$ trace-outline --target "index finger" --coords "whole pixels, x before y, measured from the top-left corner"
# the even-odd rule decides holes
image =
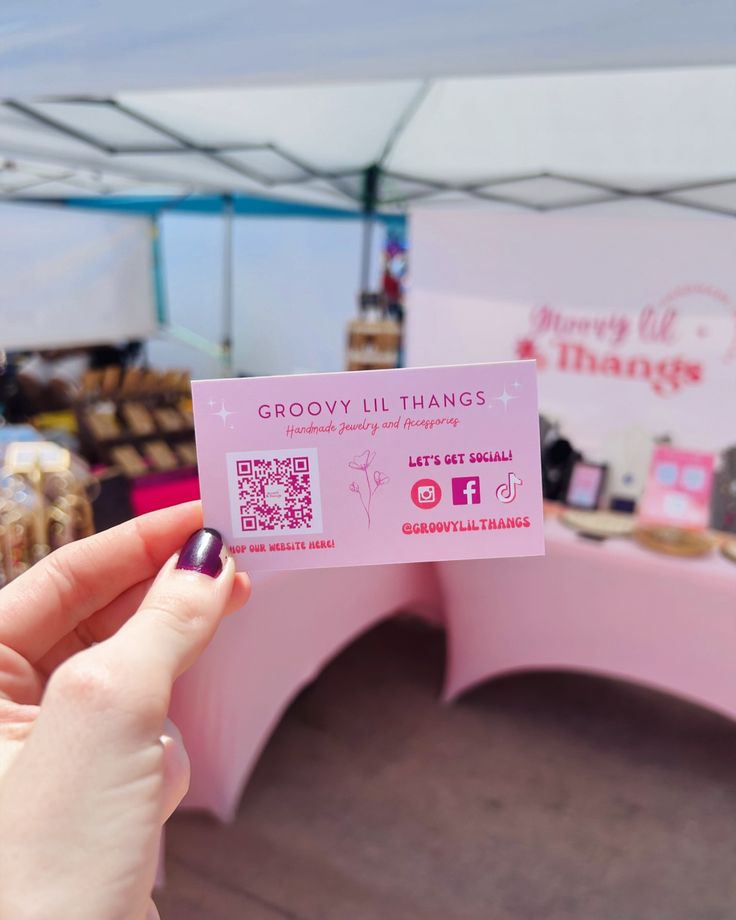
[[[181,547],[190,534],[202,526],[201,502],[196,501],[153,512],[57,550],[3,589],[0,595],[0,644],[7,645],[34,663],[62,638],[93,613],[108,604],[129,587],[155,575],[167,559]]]

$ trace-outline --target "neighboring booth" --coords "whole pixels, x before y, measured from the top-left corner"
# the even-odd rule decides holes
[[[58,438],[62,426],[64,445],[78,448],[94,468],[101,492],[94,504],[99,527],[198,495],[188,378],[246,373],[341,370],[344,364],[347,323],[356,314],[363,216],[355,211],[240,196],[192,196],[185,200],[124,197],[107,200],[17,202],[0,204],[0,236],[11,241],[0,254],[0,313],[4,318],[0,349],[11,354],[44,349],[44,355],[19,365],[24,375],[33,367],[42,388],[63,372],[75,394],[71,412],[35,418],[47,437]],[[91,370],[84,346],[114,353],[127,342],[143,342],[149,371],[111,367],[104,373]],[[55,543],[41,536],[47,526],[29,516],[19,562],[7,576],[11,578]],[[2,375],[4,361],[0,360],[0,405],[15,406],[13,372]],[[10,555],[0,547],[0,577]],[[303,335],[302,321],[311,314],[309,338]],[[391,216],[386,222],[399,228],[404,220]],[[14,431],[5,428],[3,437],[12,440]],[[291,273],[283,273],[282,262],[290,264]]]

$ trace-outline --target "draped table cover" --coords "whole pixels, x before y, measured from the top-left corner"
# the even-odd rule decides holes
[[[253,595],[245,608],[227,618],[199,662],[176,682],[170,715],[181,730],[191,762],[191,786],[182,806],[205,809],[226,822],[234,817],[242,791],[262,749],[291,699],[345,646],[380,620],[404,609],[437,619],[439,590],[434,569],[428,563],[258,574],[253,577]]]
[[[546,522],[546,556],[541,558],[471,561],[440,563],[437,567],[444,597],[444,616],[449,640],[444,697],[451,700],[477,682],[514,671],[538,669],[571,670],[613,676],[662,689],[736,718],[736,566],[717,553],[698,559],[669,557],[644,550],[630,540],[593,541],[580,537],[552,518]]]
[[[580,538],[553,519],[547,521],[547,557],[446,562],[259,574],[254,580],[253,595],[247,607],[227,619],[202,659],[176,683],[171,716],[181,729],[192,762],[192,782],[183,807],[206,809],[224,821],[233,819],[242,791],[261,751],[289,702],[342,648],[367,629],[396,612],[407,609],[444,624],[447,632],[447,663],[444,696],[449,701],[478,682],[517,670],[564,669],[614,676],[666,690],[736,718],[736,566],[716,554],[704,559],[677,559],[651,554],[625,539],[596,543]]]

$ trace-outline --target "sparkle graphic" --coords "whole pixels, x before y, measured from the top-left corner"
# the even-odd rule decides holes
[[[214,399],[210,399],[208,404],[211,409],[212,409],[215,407],[216,403]]]
[[[212,413],[221,418],[224,428],[227,424],[231,429],[234,425],[227,423],[228,417],[236,413],[226,409],[223,400],[221,407],[219,411]],[[211,400],[209,405],[213,406],[214,404]]]
[[[494,398],[503,403],[505,411],[507,410],[509,402],[514,399],[519,397],[511,395],[507,391],[505,385],[504,386],[503,393],[498,397]]]
[[[522,385],[517,381],[516,381],[511,385],[516,389],[517,389]]]

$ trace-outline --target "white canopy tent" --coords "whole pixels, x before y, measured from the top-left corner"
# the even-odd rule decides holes
[[[8,0],[0,14],[0,200],[120,205],[145,196],[181,206],[203,196],[258,196],[356,212],[402,211],[418,203],[485,202],[501,208],[545,210],[643,198],[736,216],[736,3],[732,0],[648,0],[567,0],[553,5],[537,0],[498,5],[479,0],[354,4],[284,0],[269,4],[214,0],[207,4],[131,1],[125,4]],[[223,313],[232,315],[231,281],[224,281]],[[362,280],[368,278],[370,232],[365,233]],[[224,258],[227,264],[233,236],[230,226]]]
[[[733,0],[624,0],[566,0],[554,4],[531,0],[502,5],[484,0],[342,3],[337,0],[281,0],[267,5],[233,0],[100,3],[7,0],[0,12],[0,140],[1,194],[46,197],[140,193],[220,192],[267,195],[336,206],[397,205],[423,197],[469,195],[542,209],[643,192],[731,211],[736,209],[736,5]]]
[[[479,0],[373,0],[369,3],[347,3],[342,0],[208,0],[207,4],[190,0],[99,0],[93,4],[85,0],[4,0],[0,13],[0,94],[13,97],[118,93],[127,90],[141,90],[335,82],[489,74],[520,74],[736,63],[736,7],[731,0],[601,0],[516,0],[512,4]]]
[[[233,193],[263,195],[337,207],[402,207],[418,199],[482,199],[543,210],[644,195],[679,204],[736,214],[736,66],[717,66],[633,71],[381,81],[358,83],[192,90],[124,92],[108,97],[6,99],[0,110],[0,152],[6,157],[0,175],[0,189],[5,196],[48,198],[92,195]]]

